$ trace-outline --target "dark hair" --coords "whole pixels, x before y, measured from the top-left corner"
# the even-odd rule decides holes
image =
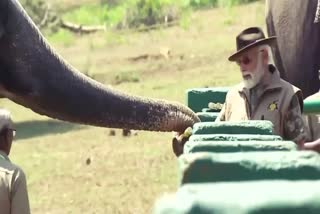
[[[7,132],[8,131],[8,127],[5,127],[1,129],[0,132],[0,147],[4,145],[5,142],[3,142],[4,140],[4,138],[3,138]]]
[[[6,134],[5,133],[9,130],[11,129],[7,126],[3,127],[0,131],[0,135]]]

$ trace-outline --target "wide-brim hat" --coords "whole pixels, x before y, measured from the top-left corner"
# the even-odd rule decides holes
[[[276,37],[275,36],[266,38],[261,28],[257,27],[250,27],[241,32],[236,38],[237,51],[228,58],[229,61],[235,61],[237,57],[243,53],[245,51],[249,49],[257,46],[266,44],[270,45],[274,45],[276,41]]]

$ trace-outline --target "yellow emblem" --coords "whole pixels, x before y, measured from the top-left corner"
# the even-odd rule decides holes
[[[270,105],[269,103],[268,110],[270,111],[274,111],[278,109],[278,105],[277,101],[272,102]]]

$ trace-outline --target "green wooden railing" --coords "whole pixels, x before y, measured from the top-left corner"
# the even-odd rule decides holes
[[[315,99],[308,99],[304,100],[304,106],[303,113],[306,114],[320,114],[320,96],[319,99],[313,98]]]

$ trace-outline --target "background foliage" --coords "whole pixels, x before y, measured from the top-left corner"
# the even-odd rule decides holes
[[[143,26],[148,26],[158,24],[165,24],[169,22],[181,20],[187,18],[192,10],[205,9],[216,7],[230,7],[241,4],[253,2],[258,0],[101,0],[97,3],[80,5],[69,10],[63,10],[58,7],[56,9],[63,19],[76,23],[86,25],[105,25],[111,28],[119,29],[128,28],[135,28]],[[43,0],[23,0],[22,3],[35,22],[35,23],[40,24],[45,14],[45,12],[47,3]],[[54,22],[57,17],[50,19],[50,22]]]

